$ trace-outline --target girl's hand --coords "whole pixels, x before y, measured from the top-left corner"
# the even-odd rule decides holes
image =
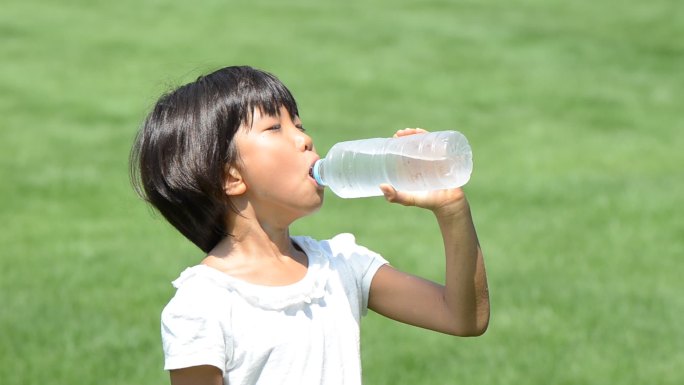
[[[410,192],[398,191],[388,184],[381,184],[380,187],[387,201],[400,204],[407,206],[413,206],[428,209],[439,215],[447,215],[459,213],[468,206],[465,195],[461,188],[438,190],[422,192]],[[426,130],[418,128],[406,128],[395,133],[394,138],[409,135],[427,133]]]

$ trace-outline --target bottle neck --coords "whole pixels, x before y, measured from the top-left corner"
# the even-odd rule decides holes
[[[324,160],[325,159],[320,159],[315,162],[313,167],[312,168],[312,175],[315,180],[319,186],[327,186],[327,185],[323,180],[323,178],[321,174],[321,166]]]

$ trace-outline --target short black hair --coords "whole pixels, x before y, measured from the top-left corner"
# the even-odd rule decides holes
[[[130,174],[134,188],[139,195],[153,206],[179,231],[202,250],[207,253],[224,237],[228,235],[226,229],[229,211],[237,212],[224,192],[224,182],[226,166],[235,164],[239,157],[233,139],[241,125],[251,127],[253,114],[257,108],[264,115],[277,116],[281,107],[286,108],[292,119],[299,115],[296,101],[285,85],[272,74],[247,66],[230,66],[200,77],[195,81],[184,85],[161,96],[145,120],[134,142],[130,156]]]

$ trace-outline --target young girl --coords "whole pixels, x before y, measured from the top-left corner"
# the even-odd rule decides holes
[[[303,127],[295,100],[288,90],[275,76],[250,67],[227,67],[200,78],[161,97],[145,121],[132,150],[131,166],[137,190],[178,230],[207,254],[199,265],[186,269],[173,283],[178,291],[162,312],[162,334],[166,370],[170,370],[171,384],[361,384],[359,323],[367,308],[398,321],[457,336],[477,336],[486,330],[489,318],[489,304],[484,263],[466,198],[461,188],[416,194],[400,192],[387,185],[380,186],[388,201],[433,211],[443,236],[446,261],[445,286],[394,269],[379,255],[355,243],[354,236],[345,233],[323,241],[289,234],[289,225],[321,208],[324,193],[308,172],[319,156]],[[411,129],[397,131],[396,136],[420,134],[423,130]]]

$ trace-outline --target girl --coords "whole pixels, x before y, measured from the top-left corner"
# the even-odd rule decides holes
[[[161,97],[145,121],[132,149],[131,166],[135,189],[184,235],[207,254],[201,263],[185,270],[173,284],[178,291],[162,312],[162,334],[165,362],[172,384],[361,384],[359,321],[368,309],[401,322],[457,336],[477,336],[486,330],[489,318],[489,301],[483,259],[466,198],[461,188],[417,194],[396,191],[389,185],[380,186],[387,201],[432,210],[442,232],[446,259],[445,286],[393,269],[382,256],[356,244],[353,236],[345,233],[324,242],[301,236],[291,236],[288,229],[293,222],[320,209],[324,193],[308,173],[318,156],[302,124],[294,97],[274,75],[249,67],[227,67],[202,77]],[[397,132],[396,136],[420,134],[422,130],[408,129]]]

